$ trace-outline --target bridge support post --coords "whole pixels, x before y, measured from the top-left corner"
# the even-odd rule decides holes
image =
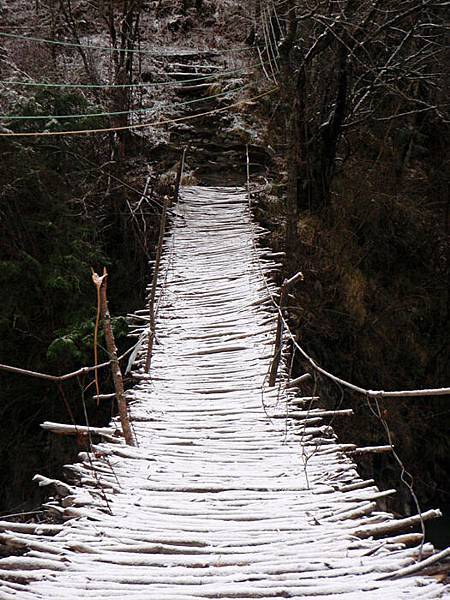
[[[155,332],[155,302],[157,285],[161,260],[164,235],[166,230],[167,212],[170,205],[170,200],[168,196],[164,196],[164,201],[160,224],[160,228],[153,275],[148,304],[149,314],[149,329],[145,369],[146,373],[150,372]],[[183,173],[187,148],[185,147],[182,153],[177,171],[174,193],[174,203],[178,202],[179,190],[181,184]]]
[[[278,316],[276,334],[274,346],[274,353],[270,369],[268,383],[271,388],[275,385],[278,369],[281,357],[281,353],[283,337],[283,311],[289,289],[298,281],[303,279],[303,274],[299,272],[289,279],[285,279],[280,290],[280,297],[278,309]]]
[[[134,447],[135,443],[130,424],[124,390],[123,378],[117,354],[117,350],[112,329],[110,315],[107,300],[107,271],[104,267],[103,274],[100,278],[95,272],[92,277],[99,293],[100,305],[100,315],[103,322],[103,326],[105,338],[106,348],[110,359],[112,376],[118,405],[119,416],[124,437],[127,444]]]

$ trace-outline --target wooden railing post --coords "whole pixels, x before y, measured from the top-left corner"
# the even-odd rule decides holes
[[[105,267],[102,276],[100,276],[94,272],[92,276],[93,281],[96,286],[100,296],[100,313],[103,325],[106,347],[111,363],[111,368],[116,397],[118,405],[119,416],[125,441],[129,446],[134,446],[135,443],[130,424],[124,390],[123,379],[117,354],[117,350],[112,329],[110,315],[107,300],[107,272]]]
[[[179,191],[182,180],[183,172],[184,170],[185,158],[187,150],[187,146],[183,150],[181,158],[178,167],[177,171],[177,175],[175,185],[174,198],[174,202],[176,203],[178,199],[179,195]]]
[[[155,326],[156,322],[155,307],[156,292],[159,273],[162,254],[163,241],[166,228],[167,213],[170,203],[169,197],[165,195],[160,224],[160,229],[151,288],[148,302],[149,316],[149,329],[145,369],[146,373],[150,372],[155,333]],[[177,171],[174,193],[174,203],[178,201],[180,187],[182,179],[185,161],[185,157],[187,150],[187,146],[183,150]]]
[[[278,370],[281,355],[282,335],[282,330],[283,324],[282,313],[284,306],[286,296],[287,292],[286,285],[286,279],[282,285],[280,291],[279,311],[278,315],[277,324],[276,334],[274,346],[274,354],[272,360],[270,371],[268,384],[271,388],[275,385],[276,377]]]
[[[249,147],[247,143],[246,145],[246,168],[247,188],[247,193],[248,197],[249,207],[251,207],[250,183],[250,164],[249,151]]]
[[[299,272],[291,278],[284,281],[280,289],[280,298],[275,341],[274,346],[274,354],[272,360],[269,376],[268,384],[271,388],[275,385],[278,369],[281,357],[283,322],[283,309],[285,305],[288,291],[297,281],[303,278],[303,274]]]
[[[147,348],[146,363],[145,367],[146,373],[150,371],[153,347],[155,332],[155,303],[158,278],[162,254],[162,249],[167,217],[167,212],[169,204],[169,197],[165,195],[161,218],[159,235],[152,282],[148,303],[149,315],[149,330]]]

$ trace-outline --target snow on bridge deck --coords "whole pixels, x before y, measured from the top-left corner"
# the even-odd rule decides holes
[[[192,600],[202,598],[340,598],[344,600],[442,598],[447,590],[432,577],[414,574],[385,580],[385,575],[415,563],[419,549],[407,547],[412,538],[398,536],[392,515],[378,511],[374,502],[381,494],[378,489],[362,481],[326,424],[317,424],[317,413],[302,415],[296,399],[297,420],[279,418],[296,397],[283,387],[262,391],[270,363],[276,318],[266,304],[268,293],[259,264],[267,270],[274,267],[254,244],[255,228],[242,189],[184,187],[172,232],[165,242],[166,285],[161,296],[151,377],[144,373],[145,351],[138,357],[133,373],[137,383],[128,394],[139,447],[133,448],[111,440],[95,446],[95,455],[82,455],[82,462],[71,467],[82,481],[78,484],[52,483],[61,498],[53,503],[67,521],[56,526],[1,522],[1,542],[24,553],[0,560],[0,599],[63,599]],[[368,537],[375,525],[383,539]],[[305,474],[303,458],[310,454]],[[432,550],[425,544],[425,556]]]

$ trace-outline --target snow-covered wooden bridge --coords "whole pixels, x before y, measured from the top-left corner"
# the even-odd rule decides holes
[[[1,542],[17,554],[0,561],[0,600],[66,599],[191,600],[202,598],[243,599],[303,598],[382,599],[444,598],[449,590],[430,575],[417,570],[420,534],[403,533],[408,523],[377,510],[376,499],[386,494],[360,479],[350,458],[346,456],[314,400],[285,385],[286,369],[282,364],[279,386],[269,389],[265,383],[272,356],[276,317],[268,302],[269,289],[263,274],[275,266],[256,242],[261,230],[254,225],[243,189],[184,187],[172,230],[166,241],[161,279],[155,351],[150,374],[144,373],[145,349],[138,355],[132,371],[136,384],[128,393],[138,447],[125,446],[113,433],[117,423],[102,430],[104,442],[94,446],[94,453],[81,455],[82,462],[70,467],[80,480],[74,485],[37,478],[41,484],[53,485],[55,500],[49,504],[65,521],[59,524],[0,523]],[[146,312],[136,315],[146,336]],[[432,555],[433,549],[425,543],[422,558]]]

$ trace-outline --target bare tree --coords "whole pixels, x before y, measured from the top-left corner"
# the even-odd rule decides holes
[[[129,114],[132,104],[132,97],[130,88],[126,86],[132,82],[136,45],[139,38],[139,26],[142,8],[143,0],[123,0],[118,11],[113,0],[99,2],[100,13],[106,24],[108,29],[112,47],[116,50],[113,54],[114,74],[114,84],[119,87],[113,88],[111,96],[111,112],[123,113],[112,117],[112,127],[126,127],[129,123]],[[125,157],[128,137],[128,130],[117,131],[115,138],[116,142],[116,154],[121,158]]]
[[[440,60],[445,49],[445,36],[448,30],[445,24],[446,2],[430,0],[402,0],[394,5],[383,0],[338,0],[332,3],[325,0],[283,0],[276,4],[261,1],[277,21],[282,23],[285,32],[279,46],[280,85],[282,102],[286,113],[288,180],[287,204],[288,216],[287,238],[288,243],[295,237],[296,217],[298,208],[316,210],[328,203],[336,170],[343,156],[344,138],[354,129],[362,129],[369,123],[402,120],[411,125],[424,115],[431,115],[444,120]],[[408,160],[407,147],[402,160]]]
[[[120,128],[129,126],[130,114],[133,100],[129,85],[133,79],[133,71],[135,62],[136,48],[139,38],[139,27],[143,0],[123,0],[118,3],[111,0],[101,0],[95,5],[97,17],[105,24],[110,41],[113,70],[113,78],[112,82],[115,86],[102,98],[107,104],[111,112],[121,114],[111,115],[111,126]],[[78,5],[74,5],[74,0],[59,0],[60,9],[66,26],[75,42],[90,83],[98,83],[101,78],[98,67],[88,46],[82,43],[76,12]],[[111,137],[114,155],[118,157],[124,157],[126,153],[126,142],[129,137],[126,130],[121,130]],[[101,100],[100,93],[96,93],[97,100]]]
[[[59,7],[65,22],[66,26],[69,30],[73,39],[77,45],[76,47],[83,63],[84,68],[91,83],[98,83],[99,79],[97,71],[91,54],[81,41],[78,21],[74,14],[73,0],[59,0]],[[50,2],[50,7],[52,6],[52,2]]]

